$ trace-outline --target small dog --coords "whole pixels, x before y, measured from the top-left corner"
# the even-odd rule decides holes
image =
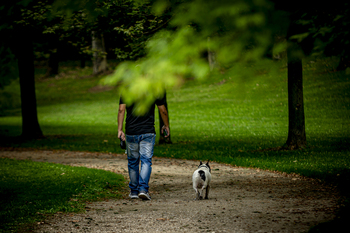
[[[206,199],[208,199],[209,191],[210,187],[211,175],[211,169],[209,165],[209,161],[205,164],[202,163],[202,161],[200,161],[200,165],[199,165],[197,170],[193,173],[192,179],[193,183],[193,187],[196,193],[196,200],[204,199],[203,198],[203,190],[206,189],[205,198]]]

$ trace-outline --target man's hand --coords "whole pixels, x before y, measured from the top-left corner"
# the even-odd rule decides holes
[[[162,129],[161,130],[162,135],[164,135],[164,130],[168,131],[167,132],[167,135],[163,137],[168,138],[170,135],[170,131],[169,126],[163,125]]]
[[[118,130],[118,138],[124,141],[126,140],[124,132],[120,130]]]

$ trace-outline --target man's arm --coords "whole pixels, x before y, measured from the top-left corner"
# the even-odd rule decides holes
[[[121,104],[119,105],[118,118],[118,138],[121,138],[124,142],[125,140],[125,135],[123,131],[123,125],[125,113],[126,108],[126,104]]]
[[[165,137],[169,137],[170,135],[169,122],[168,117],[168,113],[165,107],[165,105],[161,105],[157,107],[159,108],[158,109],[160,113],[162,119],[164,123],[164,126],[163,126],[161,131],[162,135],[165,128],[166,129],[168,133]]]

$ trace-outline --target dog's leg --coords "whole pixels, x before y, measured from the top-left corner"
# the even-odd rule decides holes
[[[200,200],[203,199],[203,195],[202,195],[204,190],[204,186],[200,189],[199,198]]]
[[[199,193],[198,189],[195,189],[196,195],[195,200],[198,200],[199,198]]]
[[[210,187],[211,186],[207,185],[206,190],[206,191],[205,199],[209,199],[208,198]]]

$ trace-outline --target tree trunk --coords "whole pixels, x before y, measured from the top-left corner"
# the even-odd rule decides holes
[[[161,116],[160,112],[158,110],[159,114],[159,133],[160,137],[159,140],[159,144],[169,144],[173,143],[171,141],[171,135],[167,138],[166,138],[162,135],[161,130],[164,124],[164,123]],[[165,97],[165,101],[166,99],[165,106],[165,107],[168,113],[169,128],[170,130],[170,124],[169,113],[167,105],[166,95]]]
[[[55,50],[50,53],[50,56],[48,62],[48,66],[46,74],[47,77],[54,76],[58,74],[59,64],[59,58],[58,53],[56,48]]]
[[[212,51],[209,47],[208,49],[208,64],[209,62],[210,71],[211,71],[217,66],[216,55],[214,51]],[[208,36],[208,41],[209,43],[210,39]]]
[[[47,71],[45,75],[47,77],[54,76],[58,74],[59,70],[59,38],[54,34],[48,34],[50,35],[45,35],[45,37],[48,42],[49,48],[48,46],[49,54],[50,54],[48,59],[47,66]]]
[[[288,98],[289,120],[289,128],[288,137],[286,145],[289,149],[295,149],[304,148],[306,145],[305,120],[304,112],[303,95],[303,86],[302,65],[302,61],[300,57],[293,55],[293,52],[298,51],[298,47],[297,43],[291,42],[292,46],[289,46],[287,53],[288,63]]]
[[[19,74],[20,84],[21,100],[22,120],[22,137],[27,138],[39,138],[43,136],[42,132],[39,125],[37,115],[37,110],[35,88],[35,75],[33,47],[33,44],[30,38],[25,38],[26,35],[22,35],[19,40],[17,53]]]
[[[92,32],[92,49],[94,53],[93,54],[93,74],[95,75],[108,70],[107,63],[106,52],[105,48],[103,35],[99,36],[96,32]]]

